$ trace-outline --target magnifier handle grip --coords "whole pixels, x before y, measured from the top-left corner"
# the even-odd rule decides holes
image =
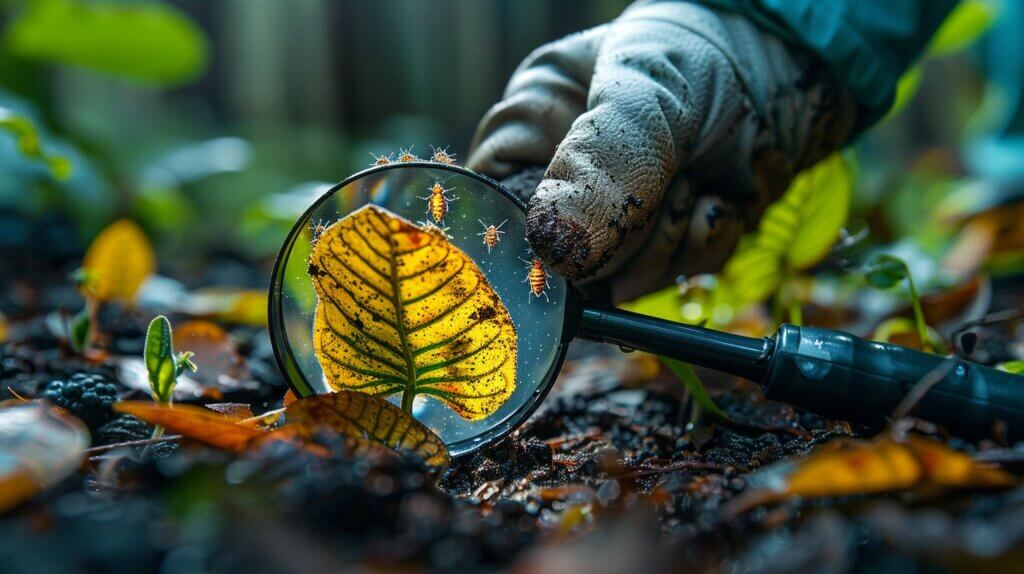
[[[992,437],[997,422],[1001,422],[1009,440],[1024,440],[1024,378],[957,358],[929,354],[895,345],[869,341],[838,331],[820,328],[783,325],[776,335],[772,361],[763,383],[766,397],[791,403],[828,417],[881,426],[909,393],[922,393],[910,413],[944,426],[955,434],[970,438]]]

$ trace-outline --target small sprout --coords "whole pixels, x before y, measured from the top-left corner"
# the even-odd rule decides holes
[[[399,154],[398,161],[404,163],[417,161],[420,159],[412,153],[412,145],[408,149],[400,149]]]
[[[90,310],[87,306],[72,318],[68,326],[68,340],[73,350],[80,355],[84,354],[88,348],[90,343],[90,336],[92,321]]]
[[[154,401],[161,403],[171,403],[173,394],[173,390],[176,385],[177,379],[186,369],[196,372],[197,368],[191,359],[194,353],[189,352],[175,353],[173,347],[171,326],[169,320],[164,315],[159,315],[150,322],[147,332],[144,349],[144,358]]]
[[[370,153],[369,155],[373,158],[373,162],[369,165],[374,166],[380,166],[387,165],[392,163],[392,154],[384,155],[377,155]]]
[[[432,148],[433,152],[431,159],[434,162],[449,165],[453,165],[455,162],[455,154],[449,154],[446,148],[442,149],[438,148]]]
[[[926,323],[918,291],[908,267],[904,261],[894,256],[887,254],[876,254],[870,258],[862,268],[862,273],[868,284],[879,289],[891,289],[905,279],[907,283],[908,293],[913,310],[915,327],[923,349],[929,352],[941,352],[945,345],[931,334],[932,330]]]

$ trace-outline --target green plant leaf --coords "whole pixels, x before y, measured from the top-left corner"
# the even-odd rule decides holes
[[[91,318],[87,307],[74,316],[69,325],[69,341],[73,350],[77,353],[82,354],[86,349],[89,342],[89,336],[91,325]]]
[[[894,287],[909,276],[909,271],[905,263],[900,259],[894,256],[886,254],[876,254],[867,261],[862,270],[863,275],[869,284],[880,289],[888,289]]]
[[[997,16],[997,7],[989,0],[962,0],[944,21],[932,38],[925,54],[930,57],[936,57],[945,56],[962,50],[975,42],[990,29]]]
[[[204,69],[207,58],[207,42],[201,30],[178,10],[165,4],[148,1],[127,3],[105,1],[85,2],[78,0],[34,0],[7,27],[7,45],[14,54],[23,58],[81,67],[160,85],[175,84],[194,78]]]
[[[147,331],[144,349],[144,358],[154,399],[158,402],[167,403],[171,401],[172,393],[179,370],[173,350],[171,325],[168,319],[163,315],[159,315],[151,321]]]
[[[676,360],[659,356],[659,358],[677,377],[684,385],[698,405],[705,411],[725,421],[731,421],[730,417],[716,405],[708,394],[702,383],[689,364]]]
[[[1019,375],[1024,374],[1024,360],[1016,360],[1012,361],[1009,361],[998,364],[997,368],[1006,372]]]
[[[72,173],[72,165],[69,159],[61,155],[48,153],[42,146],[40,133],[31,120],[6,108],[0,107],[0,129],[8,132],[15,137],[19,152],[26,157],[39,161],[45,164],[54,178],[61,181],[68,179]]]
[[[480,420],[495,412],[513,393],[516,381],[517,336],[509,312],[480,269],[436,227],[420,227],[378,206],[367,205],[326,228],[314,244],[307,268],[318,296],[314,325],[314,350],[329,386],[335,390],[352,390],[387,396],[401,393],[403,410],[411,412],[414,397],[420,393],[441,401],[466,420]]]
[[[899,79],[897,84],[895,98],[892,106],[886,115],[886,119],[890,118],[900,113],[918,92],[923,76],[923,68],[921,64],[917,64],[906,71]]]
[[[627,303],[621,305],[622,309],[645,315],[672,321],[679,321],[681,317],[680,309],[681,303],[679,288],[674,285],[643,296]]]
[[[762,301],[777,289],[785,275],[807,269],[821,260],[835,242],[847,217],[852,191],[852,178],[845,161],[840,154],[834,154],[798,175],[784,195],[767,209],[756,232],[743,238],[737,250],[726,264],[722,276],[729,285],[733,296],[748,303]]]

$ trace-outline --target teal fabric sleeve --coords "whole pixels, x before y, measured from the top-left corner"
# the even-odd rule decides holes
[[[764,29],[786,41],[811,51],[824,60],[838,80],[854,93],[865,112],[858,120],[858,132],[873,124],[885,114],[892,104],[898,79],[922,53],[932,35],[959,0],[695,0],[707,6],[744,15]]]

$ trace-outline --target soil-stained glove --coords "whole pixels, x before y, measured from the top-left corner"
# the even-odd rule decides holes
[[[478,128],[467,166],[501,179],[532,166],[548,166],[529,202],[528,238],[535,251],[550,268],[585,285],[598,283],[615,302],[628,299],[671,283],[678,275],[718,270],[725,261],[744,230],[754,227],[766,205],[783,193],[794,175],[839,147],[852,133],[857,107],[851,95],[833,82],[826,68],[814,58],[782,43],[742,18],[681,1],[635,4],[616,21],[539,48],[520,65],[508,84],[503,100],[489,110]]]

